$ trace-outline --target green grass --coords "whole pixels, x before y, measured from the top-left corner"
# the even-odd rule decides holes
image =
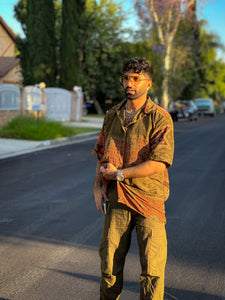
[[[88,114],[83,117],[91,117],[96,118],[100,118],[104,119],[105,115],[93,114]]]
[[[87,132],[96,131],[96,129],[90,128],[71,127],[65,126],[60,122],[46,120],[45,118],[39,118],[39,127],[37,123],[37,119],[33,116],[20,116],[15,118],[0,129],[0,137],[5,138],[21,139],[32,140],[46,140],[64,137],[68,137]]]

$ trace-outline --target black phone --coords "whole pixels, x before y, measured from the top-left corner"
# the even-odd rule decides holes
[[[103,197],[102,201],[102,205],[104,212],[104,214],[106,214],[108,205],[108,201],[106,201]]]

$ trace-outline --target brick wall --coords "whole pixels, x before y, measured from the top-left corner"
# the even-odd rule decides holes
[[[20,115],[21,114],[20,111],[0,111],[0,126],[2,126],[13,119],[14,118]]]

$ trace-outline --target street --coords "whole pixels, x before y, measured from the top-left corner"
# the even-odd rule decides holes
[[[94,139],[54,148],[6,159],[0,162],[0,300],[99,300],[99,289],[100,271],[98,249],[101,237],[104,216],[96,210],[92,191],[94,179],[96,160],[90,153],[96,141]],[[225,163],[224,159],[225,149],[225,114],[214,118],[201,118],[197,121],[190,122],[185,120],[175,123],[175,152],[174,163],[169,171],[171,188],[171,193],[166,205],[168,248],[168,258],[165,283],[165,300],[225,300]],[[140,269],[137,244],[134,230],[131,248],[127,257],[124,274],[124,288],[120,300],[139,300],[139,283]]]

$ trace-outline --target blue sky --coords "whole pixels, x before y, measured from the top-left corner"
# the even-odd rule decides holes
[[[221,41],[225,46],[225,0],[208,0],[208,2],[203,6],[203,10],[199,5],[198,10],[198,19],[202,19],[202,18],[207,20],[208,24],[207,30],[212,31],[216,33],[220,36]],[[22,35],[22,30],[20,25],[13,16],[13,9],[14,5],[19,1],[17,0],[0,0],[0,15],[5,21],[12,30],[16,33]],[[135,13],[132,7],[135,0],[124,0],[123,3],[124,9],[128,11],[131,16]],[[218,56],[223,57],[222,52]],[[122,2],[117,0],[116,0],[116,2]]]

